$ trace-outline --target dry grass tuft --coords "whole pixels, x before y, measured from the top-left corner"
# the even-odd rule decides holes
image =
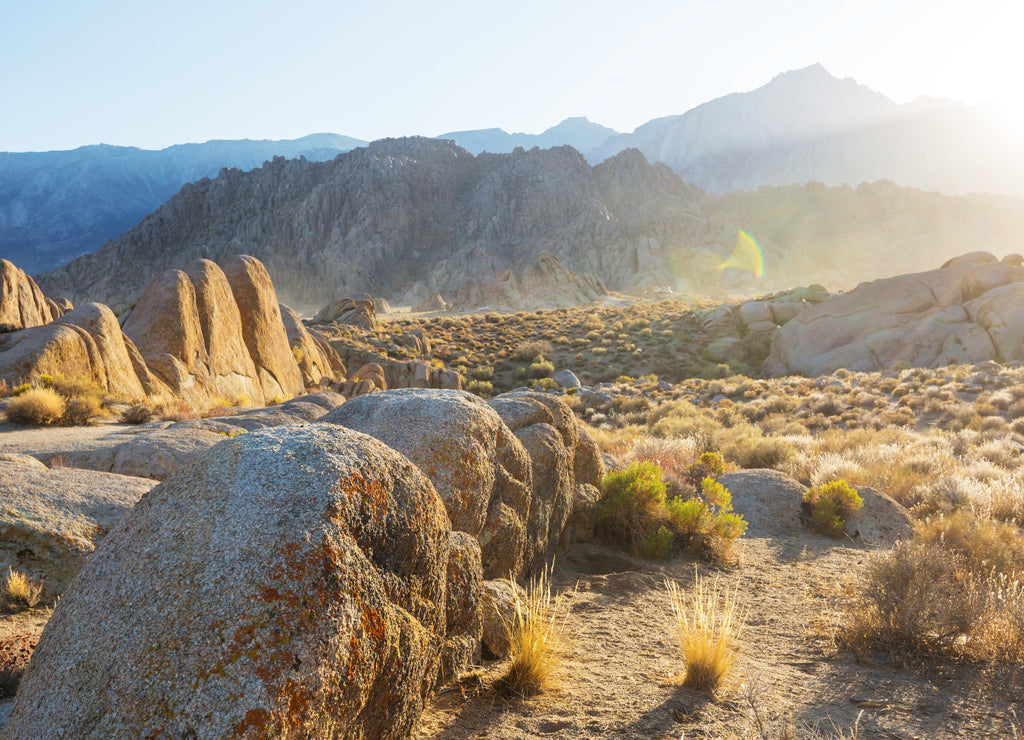
[[[22,572],[9,568],[9,571],[0,591],[6,604],[21,608],[34,607],[39,601],[42,590],[42,583],[32,579]]]
[[[495,687],[499,693],[522,697],[532,696],[557,686],[559,673],[564,663],[569,641],[566,620],[568,612],[562,601],[551,593],[550,570],[546,569],[541,575],[530,582],[525,598],[516,595],[514,616],[505,625],[511,647],[508,672],[496,682]]]
[[[9,403],[6,410],[7,419],[13,423],[28,426],[44,426],[56,424],[61,421],[66,409],[66,400],[57,392],[49,388],[31,388],[18,396]]]
[[[691,688],[717,690],[733,669],[738,656],[737,640],[741,627],[736,615],[736,597],[734,592],[720,589],[716,580],[709,584],[708,579],[697,575],[692,593],[687,599],[677,584],[666,579],[665,584],[668,591],[675,617],[680,653],[685,666],[682,685]]]

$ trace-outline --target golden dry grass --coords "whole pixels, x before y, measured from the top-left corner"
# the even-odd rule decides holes
[[[7,407],[6,414],[8,420],[16,424],[28,426],[44,426],[56,424],[62,419],[66,409],[66,400],[57,392],[49,388],[31,388],[12,400]]]
[[[734,592],[720,588],[717,579],[709,583],[708,579],[697,575],[691,594],[687,597],[674,581],[665,580],[674,616],[680,652],[685,667],[681,685],[696,689],[718,690],[734,667],[738,656],[737,638],[742,627],[736,613],[736,597]]]
[[[522,697],[532,696],[557,686],[560,672],[564,664],[569,643],[569,637],[566,625],[567,610],[564,601],[551,594],[550,571],[546,570],[530,582],[525,598],[516,594],[513,616],[505,624],[510,644],[510,662],[507,672],[496,683],[495,687],[500,693]]]
[[[9,568],[8,573],[0,589],[0,593],[6,603],[16,607],[34,607],[39,601],[42,590],[42,584],[32,579],[24,573]]]

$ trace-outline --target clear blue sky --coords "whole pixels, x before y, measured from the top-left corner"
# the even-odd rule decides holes
[[[160,4],[137,0],[0,0],[0,151],[63,149],[100,142],[153,148],[216,138],[291,138],[324,130],[366,139],[490,127],[536,133],[569,116],[581,115],[625,132],[654,117],[677,114],[726,93],[757,88],[778,73],[820,62],[837,77],[850,77],[902,103],[924,94],[973,103],[1020,92],[1024,60],[1020,39],[1024,2],[937,0],[834,2],[827,0],[720,1],[586,0],[505,3],[471,2],[372,2],[188,0]]]

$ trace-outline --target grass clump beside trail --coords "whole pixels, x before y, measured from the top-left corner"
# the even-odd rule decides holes
[[[42,583],[34,580],[22,572],[9,568],[8,573],[3,582],[0,592],[4,603],[15,608],[29,608],[35,606],[39,601],[42,591]]]
[[[515,590],[514,612],[505,625],[510,647],[510,663],[507,671],[494,686],[500,693],[523,697],[534,695],[557,685],[569,642],[566,620],[568,612],[561,601],[552,594],[549,569],[530,582],[525,597]]]
[[[843,534],[846,521],[863,506],[863,500],[856,490],[852,489],[844,480],[835,480],[809,488],[803,495],[803,508],[809,515],[814,528],[834,538],[840,538]]]
[[[684,666],[682,685],[696,689],[717,690],[732,670],[738,657],[737,638],[742,627],[736,613],[736,593],[719,588],[717,581],[710,582],[698,575],[688,598],[675,582],[666,579],[665,583],[671,603],[680,653]]]
[[[747,523],[731,510],[731,498],[727,490],[712,477],[705,477],[696,492],[688,498],[676,497],[666,499],[666,487],[660,466],[651,462],[635,461],[624,470],[607,474],[602,484],[603,494],[595,509],[595,531],[606,540],[622,545],[645,557],[667,558],[675,550],[685,550],[712,560],[728,559],[734,541],[746,530]]]

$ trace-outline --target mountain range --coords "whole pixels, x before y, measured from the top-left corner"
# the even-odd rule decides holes
[[[216,175],[224,167],[251,169],[276,156],[301,157],[320,161],[367,142],[335,134],[316,134],[293,140],[228,140],[176,145],[158,151],[101,144],[65,151],[12,153],[0,152],[0,254],[29,272],[50,269],[80,255],[95,251],[103,242],[124,233],[188,183]]]
[[[132,305],[145,285],[160,273],[200,257],[218,261],[237,253],[252,254],[266,265],[282,301],[308,312],[346,295],[367,291],[399,304],[412,304],[436,292],[449,298],[470,281],[495,279],[507,271],[521,272],[546,252],[575,273],[597,275],[613,290],[638,291],[653,288],[707,293],[726,288],[760,292],[816,282],[840,288],[866,279],[921,270],[974,248],[1004,253],[1024,250],[1024,199],[1004,196],[949,196],[900,187],[889,181],[833,188],[817,183],[714,195],[686,182],[661,163],[650,163],[638,149],[628,149],[594,166],[570,146],[473,155],[450,140],[408,138],[381,140],[323,162],[277,158],[252,171],[224,170],[218,177],[189,184],[137,226],[97,251],[36,279],[48,296],[104,302],[119,312]],[[748,258],[751,243],[763,254],[763,270]],[[747,250],[744,260],[733,254],[739,244]]]
[[[508,133],[499,128],[446,133],[436,138],[453,140],[472,155],[570,145],[594,165],[629,148],[638,149],[648,160],[667,164],[683,180],[715,194],[762,187],[817,182],[834,185],[890,180],[900,185],[952,194],[979,192],[1024,195],[1024,137],[1000,124],[986,108],[937,99],[922,99],[901,105],[849,79],[836,79],[818,64],[807,68],[781,74],[755,91],[726,95],[679,115],[652,120],[630,133],[619,133],[581,117],[570,118],[540,134]],[[276,156],[324,161],[367,142],[333,134],[319,134],[287,141],[217,141],[176,146],[157,151],[99,145],[66,152],[0,153],[0,254],[33,273],[60,266],[128,230],[187,183],[216,175],[223,166],[249,170]]]

